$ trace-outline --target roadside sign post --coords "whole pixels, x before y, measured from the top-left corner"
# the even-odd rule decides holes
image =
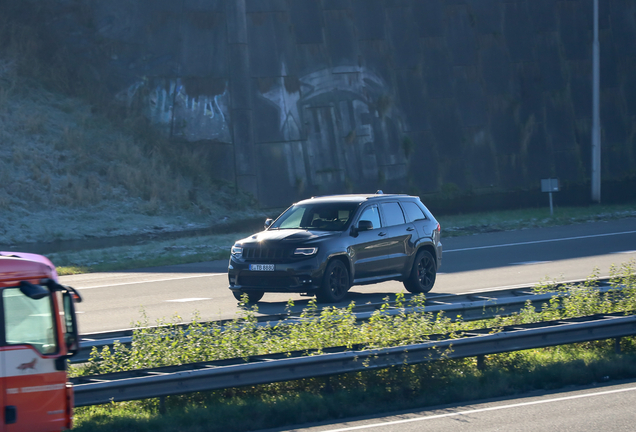
[[[552,192],[559,192],[559,179],[541,179],[541,191],[549,193],[550,214],[553,215],[553,201]]]

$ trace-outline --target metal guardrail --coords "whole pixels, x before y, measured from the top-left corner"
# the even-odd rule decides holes
[[[464,294],[454,295],[450,294],[436,295],[428,297],[425,303],[426,312],[434,314],[443,313],[447,316],[452,317],[460,316],[466,321],[492,318],[496,316],[508,316],[521,310],[529,300],[536,307],[540,307],[558,293],[534,294],[530,285],[520,287],[489,291],[478,294]],[[119,331],[88,334],[81,335],[80,352],[70,359],[72,363],[82,363],[88,360],[93,347],[101,348],[105,346],[112,346],[116,340],[125,345],[132,342],[133,329],[124,329]],[[294,323],[299,321],[301,317],[291,314],[258,316],[259,325],[275,325],[283,322]],[[387,302],[361,305],[354,308],[353,313],[358,321],[368,320],[374,312]],[[419,311],[421,308],[402,308],[391,307],[384,312],[389,315]],[[600,279],[598,283],[599,292],[606,292],[612,289],[608,279]],[[232,320],[224,320],[215,322],[221,326]],[[562,283],[572,284],[585,282],[576,280]],[[187,323],[181,326],[187,328]]]
[[[406,364],[414,364],[439,360],[443,358],[461,358],[596,340],[636,335],[636,316],[614,314],[530,324],[508,328],[501,332],[491,333],[499,330],[485,329],[471,333],[462,338],[431,341],[424,343],[391,348],[335,352],[321,355],[284,358],[273,356],[252,357],[248,363],[240,359],[125,372],[72,379],[75,391],[75,406],[81,406],[182,394],[192,392],[261,384],[368,370]]]

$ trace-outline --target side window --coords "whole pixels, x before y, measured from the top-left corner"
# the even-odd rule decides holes
[[[380,220],[379,212],[377,206],[372,206],[365,209],[358,220],[367,220],[372,222],[374,229],[378,228],[382,226]]]
[[[404,215],[400,206],[397,202],[392,202],[388,203],[382,203],[381,205],[384,216],[386,220],[386,225],[389,226],[404,224],[405,220]]]
[[[401,204],[409,220],[412,221],[423,220],[427,218],[419,206],[413,202],[407,202],[402,202]]]
[[[10,288],[2,291],[4,318],[5,338],[7,345],[13,345],[30,344],[42,354],[51,354],[58,351],[55,335],[55,325],[50,296],[36,300],[26,296],[17,288]]]

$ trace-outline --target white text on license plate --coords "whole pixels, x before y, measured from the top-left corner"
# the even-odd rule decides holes
[[[252,271],[274,271],[275,269],[275,265],[273,264],[250,264],[249,269]]]

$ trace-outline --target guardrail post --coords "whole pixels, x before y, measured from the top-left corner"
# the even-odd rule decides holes
[[[477,356],[477,366],[478,370],[484,370],[485,368],[485,355],[482,354]]]
[[[621,352],[621,348],[620,344],[621,338],[619,337],[617,338],[615,338],[615,352],[616,354],[620,354]]]

